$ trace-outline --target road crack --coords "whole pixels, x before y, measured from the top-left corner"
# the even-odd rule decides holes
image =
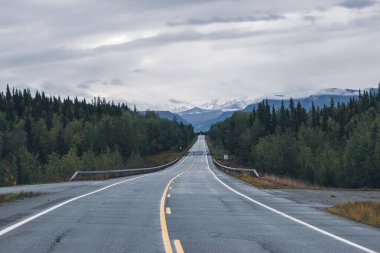
[[[62,233],[55,237],[54,241],[51,244],[48,250],[47,249],[47,253],[50,253],[54,251],[54,250],[57,246],[63,239],[71,230],[72,229],[67,229],[69,230],[66,230]]]

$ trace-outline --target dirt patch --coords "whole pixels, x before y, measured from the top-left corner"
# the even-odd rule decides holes
[[[39,192],[31,192],[31,191],[29,192],[9,193],[7,194],[0,194],[0,203],[10,202],[18,200],[22,200],[26,198],[36,197],[47,193]]]

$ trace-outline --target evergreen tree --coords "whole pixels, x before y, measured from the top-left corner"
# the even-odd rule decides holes
[[[91,164],[95,165],[91,169],[117,169],[128,167],[128,162],[133,152],[145,160],[147,156],[170,150],[175,151],[182,147],[186,147],[194,138],[193,127],[159,118],[154,112],[146,117],[135,111],[131,111],[127,105],[108,102],[104,99],[96,98],[90,104],[84,100],[47,96],[44,92],[37,91],[33,97],[29,89],[19,90],[7,86],[5,93],[0,91],[0,185],[30,183],[66,180],[74,170],[81,169],[86,165]],[[155,126],[151,132],[147,131],[153,125]]]
[[[375,94],[365,91],[359,91],[359,97],[350,99],[348,103],[336,103],[331,99],[330,104],[319,108],[312,104],[309,112],[298,102],[295,107],[293,98],[289,100],[289,108],[286,108],[283,101],[277,111],[273,106],[270,111],[267,99],[259,103],[257,109],[244,115],[240,112],[227,119],[212,126],[210,130],[210,137],[214,146],[231,154],[235,154],[241,163],[245,163],[254,167],[264,173],[270,173],[291,176],[327,186],[356,187],[380,187],[380,131],[378,125],[380,121],[380,93]],[[249,148],[250,156],[246,155]]]

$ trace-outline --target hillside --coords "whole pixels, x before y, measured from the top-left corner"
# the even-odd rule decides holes
[[[195,107],[175,114],[173,115],[178,115],[178,118],[182,118],[187,122],[193,125],[195,131],[208,131],[211,125],[221,121],[232,116],[233,112],[238,111],[251,112],[263,99],[267,99],[270,107],[274,106],[276,110],[280,108],[283,101],[286,108],[288,106],[291,96],[287,96],[279,94],[269,96],[266,98],[261,99],[256,102],[252,103],[252,99],[247,99],[233,100],[219,105],[215,102],[207,104],[203,104],[202,107]],[[357,98],[359,94],[359,90],[330,88],[318,91],[310,95],[294,95],[293,100],[297,102],[300,101],[301,105],[307,110],[311,110],[312,102],[317,107],[322,107],[325,105],[329,106],[332,98],[335,103],[348,103],[351,98]],[[377,92],[377,89],[368,89],[367,92]],[[184,109],[188,107],[180,107]]]
[[[190,123],[182,117],[180,115],[173,113],[169,111],[159,111],[157,112],[159,117],[164,119],[173,120],[178,121],[176,122],[181,122],[186,125],[190,125]]]
[[[77,170],[100,170],[130,168],[144,165],[147,157],[163,152],[175,151],[182,147],[186,147],[194,138],[193,127],[178,122],[159,118],[155,113],[146,113],[142,115],[136,111],[132,111],[124,104],[115,104],[99,98],[94,98],[90,103],[84,100],[46,96],[44,92],[36,92],[33,97],[29,89],[21,90],[16,89],[10,90],[8,86],[6,92],[0,92],[0,185],[20,184],[40,182],[61,181],[67,179]]]

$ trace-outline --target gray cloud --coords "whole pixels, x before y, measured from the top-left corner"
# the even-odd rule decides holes
[[[312,23],[314,23],[317,19],[317,17],[310,15],[306,15],[308,16],[304,16],[303,19]]]
[[[137,68],[136,69],[132,69],[131,72],[134,73],[144,73],[145,71],[145,70]]]
[[[68,86],[65,86],[55,82],[51,80],[43,80],[40,85],[41,91],[43,91],[48,94],[53,95],[61,96],[62,97],[66,96],[91,97],[90,93],[87,92],[82,90],[80,91],[74,89]]]
[[[358,9],[368,7],[373,5],[377,3],[376,2],[375,0],[346,0],[339,5],[341,6],[352,9]]]
[[[80,58],[90,57],[90,50],[72,50],[64,48],[52,48],[54,49],[43,50],[36,52],[32,52],[24,54],[20,53],[16,53],[12,55],[5,55],[5,56],[1,64],[5,66],[17,66],[17,67],[21,66],[30,65],[43,64],[50,63],[58,61],[73,60]]]
[[[184,101],[171,98],[170,100],[169,98],[169,102],[175,104],[181,104],[188,103]]]
[[[280,15],[270,14],[268,15],[249,16],[241,17],[232,17],[228,18],[224,17],[216,17],[205,19],[192,18],[185,21],[176,22],[176,21],[166,23],[170,26],[194,25],[206,25],[216,23],[228,23],[245,22],[249,22],[268,21],[284,19],[284,17]]]
[[[88,80],[87,80],[77,85],[78,88],[85,89],[90,89],[92,84],[98,83],[102,81],[98,79],[90,79]]]
[[[110,84],[116,86],[123,85],[123,81],[119,79],[115,78],[116,79],[112,79],[110,82]]]
[[[217,31],[209,32],[198,32],[190,29],[184,31],[168,33],[162,33],[155,36],[139,39],[124,43],[116,45],[104,46],[97,48],[93,51],[103,52],[103,53],[111,51],[121,51],[136,50],[153,47],[158,47],[175,43],[182,42],[188,42],[220,40],[237,39],[253,37],[263,35],[274,32],[270,31],[241,31],[233,29],[226,29]],[[285,31],[277,31],[278,34]]]
[[[10,57],[6,57],[0,65],[7,66],[18,66],[16,67],[40,64],[45,64],[62,61],[71,61],[81,59],[90,58],[100,54],[105,54],[111,52],[134,50],[153,47],[157,47],[178,42],[186,42],[210,40],[214,40],[237,39],[263,35],[269,33],[265,31],[250,31],[246,32],[229,29],[207,33],[198,32],[191,30],[174,33],[164,33],[154,36],[146,38],[138,39],[128,42],[115,45],[101,46],[94,49],[78,50],[73,50],[62,48],[51,49],[35,53],[25,54],[16,54]],[[135,71],[135,73],[142,72],[139,70]]]
[[[78,84],[77,87],[83,89],[90,89],[90,85],[81,83],[82,84]]]
[[[220,101],[244,97],[255,97],[275,92],[294,91],[329,87],[362,88],[378,83],[378,75],[380,51],[380,33],[380,1],[361,0],[357,1],[329,0],[308,1],[300,0],[193,0],[133,1],[129,0],[91,1],[38,1],[20,0],[3,2],[0,11],[0,78],[3,90],[6,84],[43,90],[50,94],[93,97],[99,96],[155,109],[168,109],[186,104],[190,100],[192,105],[201,105],[215,99]],[[230,80],[241,80],[235,83]]]

